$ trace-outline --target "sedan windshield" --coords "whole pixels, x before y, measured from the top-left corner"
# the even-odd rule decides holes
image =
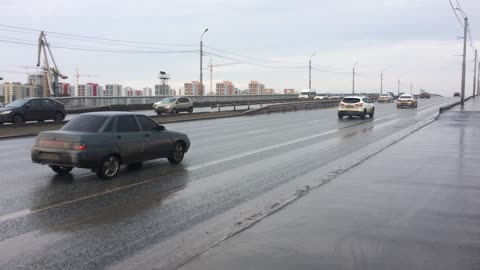
[[[17,100],[13,102],[12,102],[5,106],[7,108],[18,108],[22,106],[27,102],[29,101],[26,99],[20,99],[18,100]]]
[[[161,100],[160,103],[165,104],[174,103],[176,100],[176,98],[165,98]]]
[[[95,115],[81,115],[74,118],[65,124],[61,129],[62,130],[68,131],[87,132],[97,132],[99,129],[103,124],[108,117],[107,116]]]
[[[400,96],[400,99],[410,99],[413,97],[406,95],[408,96]]]

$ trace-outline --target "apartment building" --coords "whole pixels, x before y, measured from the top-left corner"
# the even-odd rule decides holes
[[[122,93],[123,89],[122,85],[118,84],[106,84],[102,94],[102,96],[109,97],[119,97],[123,95]]]
[[[30,97],[38,97],[39,95],[39,87],[35,85],[29,84],[22,84],[18,82],[16,82],[8,83],[8,82],[3,84],[3,94],[5,98],[5,103],[9,103],[18,99],[20,99]]]
[[[264,95],[265,93],[265,88],[264,84],[257,82],[259,81],[253,81],[253,80],[248,84],[249,94],[250,95]]]
[[[265,95],[271,95],[275,94],[275,90],[273,89],[265,89]]]
[[[145,87],[144,89],[143,87],[144,96],[153,96],[153,89],[149,87]]]
[[[78,87],[78,96],[81,97],[103,96],[103,87],[99,85],[96,83],[88,83],[86,84],[79,84]]]
[[[239,93],[235,93],[235,88],[232,82],[230,81],[224,81],[220,83],[216,83],[216,95],[219,96],[228,96],[237,94]]]
[[[295,89],[284,89],[284,94],[296,94],[296,93]]]
[[[199,81],[193,81],[190,83],[184,83],[184,95],[187,96],[197,96],[201,95],[201,86]]]
[[[69,84],[70,83],[59,83],[58,86],[59,96],[74,96],[75,91],[75,87],[74,86]]]

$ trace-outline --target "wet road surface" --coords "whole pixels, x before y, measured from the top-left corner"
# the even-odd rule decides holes
[[[286,208],[256,225],[209,250],[180,269],[187,270],[228,269],[232,270],[255,269],[269,270],[304,269],[408,269],[437,270],[446,269],[467,270],[480,269],[480,168],[480,145],[478,141],[480,133],[480,102],[473,108],[471,102],[464,107],[477,110],[473,112],[445,112],[438,120],[340,176],[330,183],[315,190]]]
[[[30,163],[30,154],[33,138],[26,138],[0,141],[0,168],[2,175],[0,184],[0,269],[35,269],[84,269],[103,268],[125,260],[137,253],[150,248],[213,217],[218,216],[244,202],[253,201],[264,193],[285,183],[292,182],[327,163],[412,125],[437,112],[439,106],[452,102],[452,98],[433,98],[429,100],[420,100],[418,109],[396,109],[395,104],[376,104],[375,119],[336,119],[336,109],[326,109],[180,123],[165,125],[169,129],[187,133],[193,145],[181,165],[173,166],[165,160],[157,160],[145,163],[141,170],[122,170],[118,178],[111,181],[101,181],[88,170],[74,169],[71,175],[63,176],[55,175],[48,167]]]

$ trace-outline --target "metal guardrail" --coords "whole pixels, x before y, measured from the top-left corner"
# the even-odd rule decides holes
[[[168,96],[141,96],[139,97],[56,97],[55,99],[63,103],[66,108],[95,107],[100,107],[112,105],[148,104],[152,104]],[[298,94],[284,94],[280,95],[250,95],[228,96],[187,96],[195,102],[200,103],[234,102],[251,102],[255,101],[257,102],[266,100],[271,101],[291,100],[298,98]]]

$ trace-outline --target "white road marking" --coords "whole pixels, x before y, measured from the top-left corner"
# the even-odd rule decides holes
[[[258,130],[247,132],[247,134],[253,134],[260,133],[271,130],[269,129],[260,129],[262,130]]]

